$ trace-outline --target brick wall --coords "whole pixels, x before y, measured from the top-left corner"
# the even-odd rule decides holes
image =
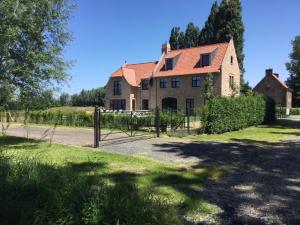
[[[233,94],[233,90],[230,86],[229,79],[230,75],[234,77],[234,82],[237,88],[237,92],[239,93],[240,89],[240,71],[237,59],[235,48],[232,40],[231,40],[228,46],[224,59],[222,63],[222,68],[221,75],[222,73],[220,84],[221,82],[221,95],[224,96],[232,96]],[[233,57],[233,61],[231,65],[231,57]]]

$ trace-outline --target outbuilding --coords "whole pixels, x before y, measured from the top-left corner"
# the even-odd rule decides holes
[[[277,107],[285,107],[286,109],[286,114],[289,115],[291,107],[292,107],[292,91],[284,82],[280,80],[279,75],[278,73],[273,73],[273,69],[267,69],[264,78],[255,86],[254,90],[259,93],[263,94],[272,98],[275,102]]]

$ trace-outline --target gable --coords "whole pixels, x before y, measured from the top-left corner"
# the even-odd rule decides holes
[[[147,62],[149,63],[131,64],[127,64],[121,67],[112,74],[111,77],[122,77],[122,75],[131,86],[139,86],[141,82],[141,79],[148,78],[151,76],[154,69],[157,64],[157,62]]]
[[[254,90],[261,92],[266,91],[269,89],[272,89],[270,90],[275,91],[279,89],[286,90],[288,90],[289,89],[287,85],[278,78],[277,76],[273,75],[268,75],[270,76],[265,76],[254,88]]]

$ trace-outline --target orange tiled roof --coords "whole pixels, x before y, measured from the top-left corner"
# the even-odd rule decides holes
[[[136,64],[126,64],[114,72],[110,77],[120,77],[124,76],[128,83],[133,86],[139,86],[142,79],[148,78],[152,76],[157,77],[180,75],[204,74],[208,73],[219,72],[223,60],[229,43],[223,43],[207,45],[191,48],[175,50],[171,51],[166,54],[164,54],[159,62],[151,62]],[[212,65],[204,67],[200,67],[200,55],[206,53],[214,53]],[[165,71],[165,59],[177,57],[177,62],[174,69]]]
[[[213,44],[191,48],[176,50],[170,51],[161,61],[157,71],[154,76],[160,77],[165,76],[183,75],[198,74],[202,74],[215,72],[219,72],[224,57],[229,43],[221,43],[217,44]],[[212,66],[200,67],[200,54],[210,53],[214,52],[215,50],[215,55],[212,62]],[[171,56],[176,56],[180,54],[177,62],[174,69],[166,71],[165,69],[165,59]]]
[[[112,74],[111,77],[120,77],[124,76],[124,77],[130,85],[135,86],[139,86],[140,83],[142,78],[148,78],[151,76],[154,69],[158,62],[146,62],[148,63],[132,64],[127,64],[121,67]]]

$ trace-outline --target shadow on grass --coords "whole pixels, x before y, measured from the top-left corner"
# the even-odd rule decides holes
[[[276,122],[276,123],[269,125],[265,125],[265,127],[273,128],[288,129],[300,129],[300,121],[298,121],[287,119],[278,119]]]
[[[174,206],[165,203],[161,200],[154,198],[150,195],[139,190],[136,185],[136,177],[139,175],[122,172],[118,173],[107,174],[107,177],[115,181],[115,185],[106,185],[104,181],[104,176],[96,173],[87,173],[97,170],[102,170],[107,167],[106,163],[98,162],[69,163],[65,166],[60,166],[48,164],[41,164],[38,160],[28,159],[15,161],[0,155],[0,197],[1,201],[0,208],[0,218],[1,224],[34,224],[38,225],[49,224],[85,224],[89,225],[96,224],[125,224],[138,225],[145,224],[154,225],[158,224],[175,225],[180,224],[179,216]],[[11,140],[5,143],[15,143]],[[23,142],[19,139],[19,144]]]
[[[75,172],[90,172],[107,168],[107,164],[100,162],[84,162],[80,163],[67,163],[67,166]]]
[[[242,143],[247,145],[260,146],[273,146],[274,144],[274,142],[264,141],[258,140],[248,139],[242,138],[244,139],[236,138],[232,138],[229,140],[233,142]]]
[[[10,149],[16,149],[14,150],[21,149],[29,149],[36,148],[41,141],[37,141],[37,140],[23,138],[19,137],[7,136],[0,136],[0,148],[9,150]]]
[[[48,192],[46,198],[48,198],[48,195],[56,195],[59,189],[63,194],[64,190],[62,186],[57,187],[61,181],[60,176],[71,173],[74,174],[75,180],[78,177],[83,179],[87,186],[92,186],[97,190],[101,189],[102,183],[108,180],[110,184],[114,184],[119,187],[125,187],[138,185],[141,189],[141,193],[153,193],[163,199],[175,197],[179,194],[185,196],[184,199],[176,202],[172,199],[165,202],[173,202],[169,206],[176,208],[176,218],[180,215],[184,214],[187,210],[192,210],[188,202],[199,201],[203,201],[201,193],[206,182],[214,177],[215,173],[213,167],[202,167],[198,172],[190,172],[185,168],[170,167],[162,165],[157,168],[144,170],[140,172],[116,171],[110,170],[110,166],[99,159],[99,161],[74,163],[68,162],[63,168],[59,168],[48,166],[42,166],[42,173],[39,172],[39,176],[36,181],[39,183],[39,179],[43,179],[44,185]],[[5,139],[7,149],[14,149],[15,146],[20,146],[27,145],[27,140],[19,138],[7,137],[0,137],[0,140]],[[31,207],[33,211],[40,210],[45,213],[50,213],[45,209],[41,209],[37,206],[27,202],[28,206],[23,208]],[[76,193],[80,199],[73,198],[71,202],[77,201],[79,206],[82,204],[82,193]],[[73,188],[72,179],[68,180],[66,177],[65,184],[70,184],[70,188]],[[17,211],[24,212],[22,208],[24,205],[21,204],[10,216]],[[168,193],[157,189],[161,187],[168,187]],[[133,200],[128,197],[128,205],[135,204]],[[6,189],[10,196],[14,196],[13,190]],[[70,213],[72,217],[77,213],[80,218],[80,211]],[[18,204],[18,201],[22,201],[21,197],[16,201],[12,201],[12,204]],[[18,187],[18,184],[12,184],[19,189],[22,194],[22,187]],[[119,200],[116,195],[116,202],[121,201],[122,195]],[[46,199],[45,204],[52,206]],[[139,225],[146,222],[144,217],[144,221],[140,221]],[[48,219],[56,218],[55,212],[53,216]],[[127,205],[123,205],[124,211],[127,207]],[[118,224],[115,220],[114,223],[106,223],[109,224]],[[156,224],[166,224],[161,221]],[[75,184],[82,190],[82,186]],[[56,174],[55,170],[62,171]],[[39,185],[36,189],[42,189]],[[66,198],[72,198],[69,194]],[[5,217],[9,222],[9,216]],[[17,214],[18,219],[21,215]],[[31,219],[32,214],[28,215]],[[17,140],[18,145],[14,141]],[[30,199],[35,199],[36,196]],[[0,218],[5,215],[0,215]],[[128,224],[135,224],[133,223],[125,223]],[[87,176],[89,179],[85,180]],[[170,189],[172,193],[169,193]],[[161,208],[157,206],[159,210]],[[127,198],[128,196],[122,197]],[[53,201],[56,202],[55,198]]]

